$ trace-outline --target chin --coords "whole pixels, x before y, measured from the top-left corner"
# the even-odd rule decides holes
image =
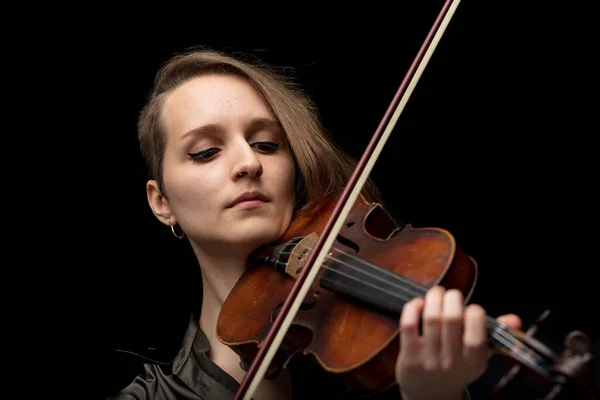
[[[253,224],[250,228],[239,231],[240,236],[244,242],[250,243],[254,248],[269,244],[276,241],[286,232],[280,228],[281,224],[274,222],[266,222],[263,224]]]

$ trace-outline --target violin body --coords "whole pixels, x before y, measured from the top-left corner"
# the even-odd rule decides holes
[[[461,290],[467,303],[477,282],[477,263],[457,246],[456,241],[450,233],[440,228],[414,228],[408,224],[401,229],[379,203],[369,203],[361,195],[349,214],[325,263],[321,268],[270,365],[266,377],[273,375],[292,357],[300,353],[313,357],[319,366],[342,380],[352,392],[367,395],[384,390],[395,384],[395,370],[399,349],[399,318],[403,304],[413,298],[424,294],[421,288],[429,288],[437,284]],[[240,355],[243,367],[252,361],[270,328],[279,309],[288,296],[311,244],[321,232],[338,200],[338,192],[333,192],[322,202],[322,206],[310,215],[298,217],[278,242],[261,248],[252,255],[249,266],[224,303],[217,324],[217,338]],[[394,281],[404,284],[409,281],[415,283],[414,292],[399,290]]]

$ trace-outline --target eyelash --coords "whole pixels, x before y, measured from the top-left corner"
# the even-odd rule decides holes
[[[209,159],[217,153],[213,153],[218,149],[214,148],[210,148],[199,152],[193,153],[186,153],[195,161],[204,161]],[[252,145],[255,146],[267,146],[269,149],[259,149],[260,151],[267,152],[276,152],[279,148],[279,143],[275,142],[263,141],[265,142],[257,142]]]

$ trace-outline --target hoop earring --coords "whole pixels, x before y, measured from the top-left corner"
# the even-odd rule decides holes
[[[181,235],[178,235],[175,231],[174,226],[171,222],[169,217],[168,220],[171,230],[173,234],[177,239],[182,240],[185,238],[185,233],[182,231]]]

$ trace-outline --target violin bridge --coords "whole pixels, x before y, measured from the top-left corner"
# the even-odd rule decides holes
[[[305,237],[295,245],[290,255],[285,269],[285,273],[294,278],[296,278],[301,269],[304,265],[306,261],[307,256],[312,249],[316,243],[318,239],[318,235],[313,232]]]

